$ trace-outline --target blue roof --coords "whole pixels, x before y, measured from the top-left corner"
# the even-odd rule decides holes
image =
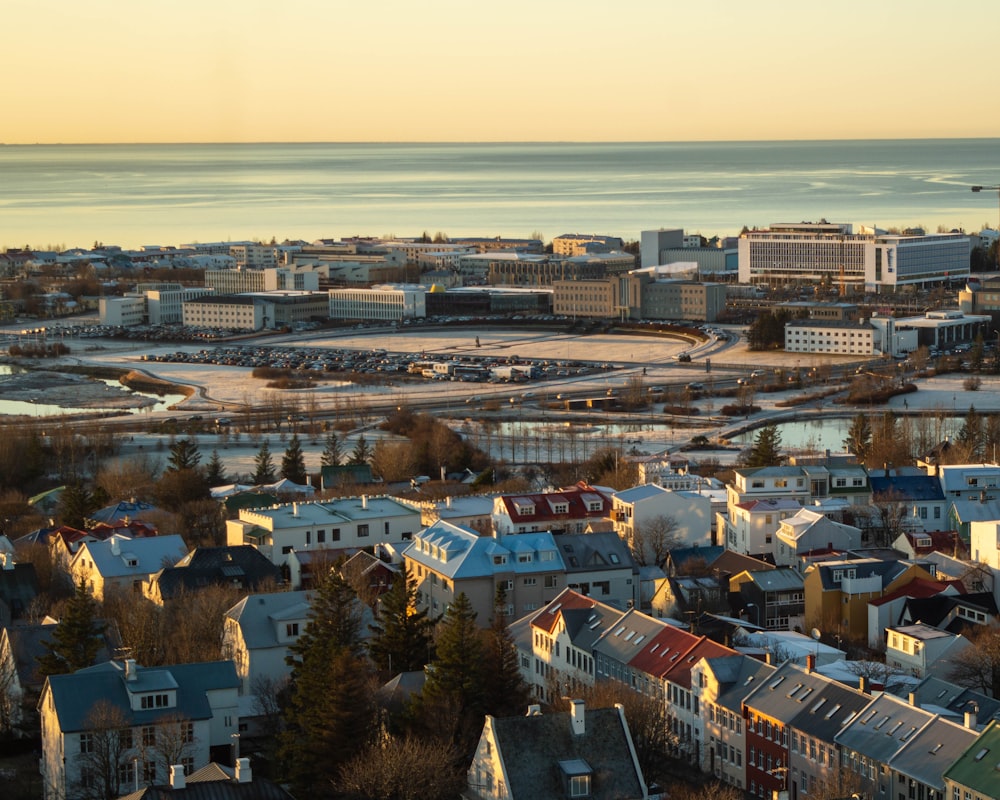
[[[891,491],[900,494],[903,501],[943,501],[945,498],[939,479],[925,475],[915,476],[906,475],[885,477],[885,474],[878,476],[872,474],[869,479],[873,494],[883,494]]]

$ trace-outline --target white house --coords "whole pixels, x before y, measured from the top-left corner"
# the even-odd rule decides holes
[[[642,553],[636,558],[642,563],[652,563],[654,552],[663,549],[655,540],[670,528],[668,539],[677,546],[711,546],[712,506],[710,498],[697,492],[669,490],[655,484],[647,484],[619,492],[612,498],[613,520],[617,534],[632,547],[634,553]]]
[[[229,749],[239,728],[238,707],[238,678],[232,661],[209,662],[145,668],[128,659],[124,663],[112,661],[70,674],[49,676],[40,697],[42,755],[40,765],[45,800],[61,800],[91,796],[120,796],[132,790],[137,782],[164,782],[172,765],[181,765],[189,773],[210,763],[213,748]]]
[[[151,537],[130,538],[116,534],[103,541],[84,541],[71,559],[69,569],[74,585],[83,580],[96,600],[101,602],[109,589],[115,589],[140,592],[143,584],[166,565],[173,565],[187,554],[188,549],[182,537],[176,534]]]
[[[861,546],[861,529],[833,521],[822,514],[807,508],[801,508],[794,514],[781,520],[778,528],[774,535],[774,557],[776,566],[789,566],[801,571],[802,565],[801,556],[820,550],[841,550],[854,549]]]

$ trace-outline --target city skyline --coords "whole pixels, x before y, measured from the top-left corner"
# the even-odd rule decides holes
[[[46,0],[14,0],[7,7],[9,80],[0,83],[0,101],[9,112],[0,131],[3,143],[467,141],[717,141],[991,137],[1000,129],[1000,112],[993,103],[978,102],[984,80],[993,75],[992,48],[969,37],[1000,25],[1000,6],[981,0],[965,0],[952,7],[952,25],[929,0],[791,7],[776,0],[753,4],[722,0],[692,7],[633,0],[613,9],[595,2],[533,4],[512,0],[501,11],[447,0],[418,5],[389,0],[339,7],[312,0],[289,0],[277,10],[260,0],[239,4],[199,4],[186,0],[159,7],[104,0],[81,6]]]

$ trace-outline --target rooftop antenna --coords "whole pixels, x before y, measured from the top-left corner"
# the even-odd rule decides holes
[[[822,634],[819,628],[813,627],[810,632],[811,638],[816,642],[814,654],[815,659],[818,663],[818,649],[821,639]]]

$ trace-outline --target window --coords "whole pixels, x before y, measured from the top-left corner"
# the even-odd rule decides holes
[[[340,541],[340,528],[335,528],[331,530],[331,541]]]
[[[181,738],[182,743],[187,744],[193,743],[195,739],[194,734],[194,725],[192,722],[182,723]]]
[[[286,637],[297,637],[299,634],[299,623],[286,623]]]
[[[569,795],[571,798],[586,797],[590,795],[590,775],[570,776],[570,790]]]
[[[153,747],[156,743],[156,730],[154,726],[143,726],[141,729],[141,739],[143,747]]]
[[[558,585],[558,575],[546,575],[544,579],[544,588],[556,588]]]
[[[120,786],[125,787],[131,787],[135,782],[135,765],[131,760],[125,763],[117,766],[117,775]]]
[[[357,537],[365,537],[369,536],[369,524],[359,524],[357,528]]]
[[[168,706],[169,702],[169,696],[166,694],[156,694],[154,695],[142,695],[140,704],[142,709],[163,708]]]
[[[325,543],[326,539],[326,533],[325,529],[321,529],[316,531],[317,539],[317,544]]]
[[[81,733],[79,741],[80,749],[80,753],[90,753],[94,752],[94,735],[91,733]]]
[[[287,545],[282,547],[281,552],[286,555],[290,553],[293,549],[291,545]]]
[[[523,578],[523,586],[536,586],[537,580],[535,577]]]

